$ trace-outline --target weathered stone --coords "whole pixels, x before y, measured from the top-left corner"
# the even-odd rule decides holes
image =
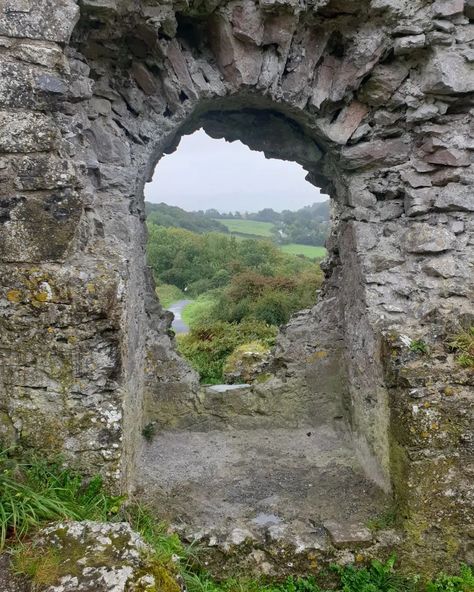
[[[408,190],[407,191],[404,203],[405,212],[407,216],[413,216],[427,213],[432,207],[436,194],[433,189],[422,188],[424,189]]]
[[[426,121],[435,117],[440,113],[436,105],[425,104],[420,107],[416,109],[412,110],[408,110],[406,118],[407,122],[415,122]]]
[[[152,95],[156,93],[158,89],[158,85],[156,80],[144,64],[136,62],[132,63],[132,72],[135,79],[139,87],[148,95]]]
[[[423,269],[428,275],[439,276],[444,278],[448,278],[457,275],[457,269],[456,262],[455,258],[449,255],[445,255],[434,258],[429,259],[423,264]]]
[[[326,132],[329,138],[339,144],[346,144],[349,139],[359,126],[361,122],[368,112],[368,107],[354,100],[349,106],[342,110],[342,111],[335,122],[325,127]]]
[[[460,94],[474,92],[474,66],[468,63],[460,54],[450,50],[438,48],[433,48],[429,62],[421,77],[421,84],[424,92],[435,94]]]
[[[359,546],[357,547],[366,547],[371,545],[373,539],[371,531],[367,528],[363,526],[350,524],[344,524],[333,522],[327,522],[323,525],[328,531],[334,545],[339,548]]]
[[[118,135],[116,126],[110,123],[107,123],[99,118],[90,124],[90,128],[85,131],[85,135],[90,139],[91,146],[97,156],[98,162],[111,163],[122,165],[126,165],[130,163],[130,150],[127,141]]]
[[[425,160],[430,163],[440,165],[458,167],[470,166],[470,158],[468,152],[453,148],[451,149],[442,149],[425,156]]]
[[[249,0],[244,0],[234,7],[231,16],[231,21],[233,28],[233,33],[236,38],[242,41],[253,43],[258,46],[262,44],[264,33],[264,23],[260,12],[254,3]]]
[[[50,575],[50,582],[42,588],[47,592],[137,592],[165,587],[172,592],[179,592],[180,588],[175,575],[157,561],[153,561],[151,551],[138,534],[132,531],[128,523],[102,523],[86,521],[58,523],[41,530],[34,538],[32,546],[38,558],[48,558],[53,553],[61,558],[57,572]]]
[[[431,178],[427,175],[418,174],[413,171],[403,171],[401,174],[401,178],[413,188],[428,187],[432,184]]]
[[[30,112],[20,112],[13,114],[10,112],[0,111],[0,152],[23,153],[52,150],[57,143],[58,139],[58,131],[49,115],[39,114],[34,114]]]
[[[436,0],[432,7],[433,16],[438,17],[450,17],[455,15],[462,14],[464,9],[464,0]]]
[[[416,223],[406,232],[403,238],[403,246],[406,252],[421,254],[426,254],[446,251],[452,249],[456,244],[456,237],[450,232],[442,226],[433,226],[423,223]]]
[[[389,65],[379,65],[375,67],[370,78],[363,86],[359,94],[360,100],[374,106],[381,106],[386,104],[395,91],[399,88],[403,81],[408,76],[409,70],[405,64],[397,63]]]
[[[439,19],[424,0],[374,0],[367,2],[274,0],[194,3],[97,0],[81,1],[81,21],[74,31],[78,3],[71,0],[8,0],[0,17],[0,194],[0,422],[3,435],[45,455],[60,454],[92,475],[99,472],[118,490],[134,489],[138,471],[150,496],[179,477],[186,486],[169,489],[158,510],[177,516],[173,503],[179,498],[198,528],[203,515],[223,525],[222,541],[231,541],[221,501],[235,499],[244,520],[231,528],[255,530],[248,517],[284,483],[278,511],[292,523],[277,524],[286,550],[293,543],[321,553],[321,562],[345,558],[357,548],[357,539],[340,552],[320,524],[308,533],[307,515],[349,524],[352,533],[389,500],[379,491],[394,488],[395,503],[407,528],[394,544],[405,561],[428,574],[467,558],[464,524],[471,511],[464,485],[467,454],[460,433],[468,433],[467,392],[444,407],[441,385],[465,385],[466,373],[443,348],[444,318],[451,324],[472,314],[472,173],[468,165],[473,151],[471,51],[474,29],[452,0],[435,4]],[[142,188],[158,158],[175,148],[181,136],[202,126],[215,137],[241,141],[270,157],[296,161],[306,169],[310,182],[325,186],[333,198],[334,222],[323,267],[326,277],[317,306],[296,316],[281,332],[261,382],[228,393],[198,391],[197,376],[178,355],[167,332],[170,318],[157,301],[145,258]],[[157,421],[160,440],[139,465],[143,425]],[[418,356],[407,347],[399,351],[397,334],[429,342],[431,356]],[[225,475],[223,454],[232,449],[239,459]],[[199,495],[187,488],[194,471],[200,472]],[[429,405],[413,409],[415,387]],[[216,446],[204,430],[217,426]],[[287,576],[290,554],[286,559],[278,575]],[[383,554],[380,536],[372,549]],[[309,569],[299,553],[296,565]]]
[[[394,49],[395,55],[403,55],[408,54],[412,52],[417,49],[425,47],[426,43],[426,38],[424,34],[421,35],[409,36],[395,39],[394,45]]]
[[[0,16],[0,35],[22,38],[47,40],[62,43],[67,43],[79,18],[79,9],[74,0],[40,0],[31,4],[23,1],[23,7],[17,3],[18,10],[13,9],[7,10]]]
[[[342,157],[342,165],[347,169],[351,170],[375,165],[390,166],[401,163],[407,160],[410,149],[410,147],[401,140],[395,139],[396,140],[376,141],[363,143],[352,147],[344,148],[341,153]]]
[[[445,211],[453,210],[456,211],[466,211],[470,212],[474,211],[474,192],[470,186],[466,186],[455,183],[449,183],[439,191],[438,195],[434,202],[434,208],[438,210]]]

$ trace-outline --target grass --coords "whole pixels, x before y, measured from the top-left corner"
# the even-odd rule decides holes
[[[210,317],[210,313],[216,301],[213,292],[209,291],[202,294],[195,300],[186,306],[183,310],[181,314],[183,321],[191,328],[201,322],[206,320]]]
[[[185,299],[186,296],[177,286],[170,284],[161,284],[156,287],[156,293],[162,305],[165,309],[169,308],[174,302]]]
[[[219,219],[228,229],[232,233],[237,235],[237,237],[258,238],[271,238],[274,225],[269,222],[263,222],[250,220],[230,219]],[[279,247],[284,253],[294,255],[301,255],[311,259],[323,259],[326,255],[326,249],[321,246],[316,246],[291,243]]]
[[[0,452],[0,551],[4,546],[8,537],[18,541],[31,530],[46,522],[64,519],[82,520],[87,519],[105,521],[119,511],[123,498],[109,495],[104,492],[101,477],[96,477],[88,481],[72,471],[62,468],[59,463],[49,464],[34,458],[28,462],[20,463],[9,457],[6,452]]]
[[[273,223],[250,220],[232,219],[219,219],[218,221],[225,225],[228,228],[229,232],[244,235],[248,235],[268,238],[272,236]]]
[[[463,331],[451,337],[448,343],[449,348],[456,352],[456,361],[463,367],[470,369],[474,369],[474,325]]]
[[[285,253],[293,255],[302,255],[310,259],[323,258],[326,256],[326,249],[321,246],[304,245],[300,244],[292,243],[285,245],[281,245],[281,250]]]
[[[0,521],[2,549],[8,536],[8,543],[17,545],[13,550],[13,564],[15,572],[27,576],[38,590],[56,583],[66,559],[74,563],[74,557],[61,558],[61,550],[53,548],[37,549],[29,542],[18,544],[19,539],[47,522],[61,519],[111,521],[128,521],[153,550],[145,563],[160,583],[159,590],[178,590],[176,576],[181,576],[188,592],[324,592],[314,576],[302,578],[290,577],[283,581],[273,581],[269,579],[252,579],[245,576],[217,581],[204,571],[192,546],[185,546],[176,533],[155,518],[149,510],[138,504],[123,505],[124,498],[109,495],[104,489],[99,476],[88,480],[73,471],[63,468],[59,462],[51,464],[33,458],[23,462],[17,462],[5,452],[0,452]],[[395,557],[383,562],[375,560],[366,566],[358,567],[351,565],[333,567],[336,582],[332,592],[474,592],[474,576],[471,567],[463,566],[457,576],[442,574],[426,584],[418,578],[401,575],[395,570]]]

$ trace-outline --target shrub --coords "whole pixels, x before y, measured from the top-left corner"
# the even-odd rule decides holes
[[[220,321],[209,324],[203,324],[193,327],[189,333],[178,337],[179,350],[199,373],[203,383],[218,383],[223,381],[223,367],[229,355],[240,345],[253,341],[257,341],[268,348],[273,345],[277,331],[275,327],[259,321],[247,320],[239,324]]]

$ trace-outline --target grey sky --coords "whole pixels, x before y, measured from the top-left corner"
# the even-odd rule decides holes
[[[157,165],[152,182],[145,186],[145,197],[147,201],[158,203],[163,202],[181,207],[187,210],[194,210],[214,208],[220,211],[256,211],[269,206],[277,211],[284,209],[294,210],[328,198],[305,180],[305,170],[296,163],[264,158],[263,153],[252,151],[240,142],[229,143],[224,140],[215,140],[206,135],[204,131],[200,130],[192,135],[183,137],[178,148],[173,154],[165,156]]]

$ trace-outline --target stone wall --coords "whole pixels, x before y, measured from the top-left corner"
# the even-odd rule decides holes
[[[295,2],[291,0],[208,0],[198,3],[108,0],[6,0],[0,3],[0,361],[0,426],[2,437],[51,454],[60,451],[91,472],[100,470],[123,490],[131,487],[147,397],[159,399],[173,389],[194,395],[197,378],[176,355],[167,332],[169,320],[155,299],[145,261],[143,186],[162,154],[174,150],[181,136],[203,125],[212,136],[239,139],[268,155],[297,161],[308,171],[308,179],[331,193],[335,210],[322,300],[336,311],[333,360],[340,367],[344,385],[336,388],[368,472],[388,490],[392,485],[413,546],[407,550],[421,559],[436,540],[440,556],[465,556],[468,539],[461,533],[469,519],[469,409],[472,404],[472,380],[441,348],[446,334],[472,319],[473,273],[473,153],[474,29],[472,0],[380,0]],[[319,357],[297,359],[292,351],[318,351],[319,308],[311,312],[304,332],[289,328],[279,344],[280,373],[304,376],[307,388],[317,390]],[[421,373],[398,336],[425,339],[438,354],[423,359]],[[439,504],[430,504],[434,485]]]

